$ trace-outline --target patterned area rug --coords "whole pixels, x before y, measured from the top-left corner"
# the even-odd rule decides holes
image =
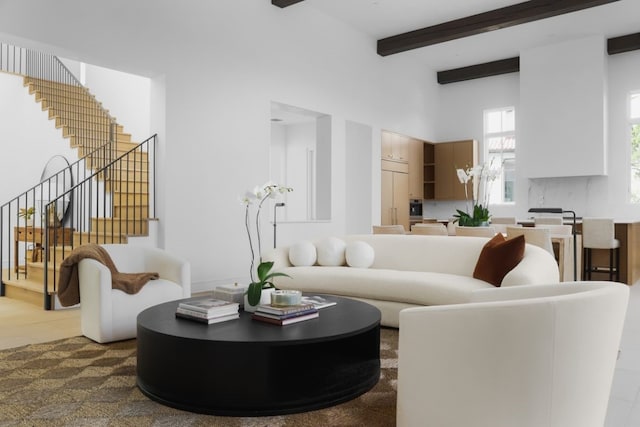
[[[220,417],[190,413],[161,405],[143,395],[136,386],[136,340],[131,340],[102,345],[83,337],[72,338],[0,351],[0,426],[89,426],[93,427],[110,426],[160,427],[171,426],[209,426],[240,427],[267,426],[272,427],[305,426],[351,426],[386,427],[395,425],[397,365],[397,329],[382,328],[381,333],[381,379],[372,390],[349,402],[325,409],[292,415],[267,417]]]

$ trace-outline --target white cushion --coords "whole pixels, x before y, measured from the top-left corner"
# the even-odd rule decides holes
[[[316,246],[317,252],[317,261],[320,266],[341,266],[345,264],[345,255],[346,243],[341,239],[334,237],[329,237],[318,242]]]
[[[347,264],[351,267],[362,268],[369,268],[373,264],[375,256],[374,249],[368,243],[361,241],[356,241],[346,244],[345,255]]]
[[[289,250],[289,259],[290,263],[294,266],[313,266],[316,262],[317,256],[316,247],[309,241],[301,241],[291,246]]]

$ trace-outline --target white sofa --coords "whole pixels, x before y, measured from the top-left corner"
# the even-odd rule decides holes
[[[600,427],[604,424],[629,295],[629,287],[623,284],[608,282],[571,282],[547,286],[523,286],[476,290],[469,304],[416,308],[403,311],[400,315],[397,393],[397,426],[504,427]]]
[[[489,239],[477,237],[412,235],[346,235],[340,239],[347,244],[358,241],[367,242],[374,250],[373,264],[368,268],[356,268],[345,265],[335,266],[293,266],[289,259],[289,247],[278,248],[264,254],[263,259],[274,261],[274,270],[288,274],[291,278],[279,277],[274,281],[279,289],[295,289],[314,294],[323,293],[349,297],[370,303],[381,310],[383,326],[399,327],[399,313],[402,309],[423,306],[465,303],[470,301],[473,290],[495,287],[491,284],[474,278],[473,273],[482,248]],[[559,270],[555,259],[546,251],[536,246],[526,245],[523,260],[506,275],[501,283],[502,287],[529,284],[547,284],[559,282]],[[320,244],[322,239],[314,243]]]

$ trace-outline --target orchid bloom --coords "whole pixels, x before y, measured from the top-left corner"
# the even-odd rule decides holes
[[[456,169],[457,175],[459,180],[461,184],[465,185],[471,178],[464,169]]]

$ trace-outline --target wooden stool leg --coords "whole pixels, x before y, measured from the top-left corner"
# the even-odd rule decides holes
[[[613,281],[614,275],[614,251],[615,250],[611,249],[609,251],[609,281]]]
[[[591,261],[591,249],[589,248],[585,248],[585,254],[584,258],[585,258],[584,272],[585,280],[588,280],[587,281],[591,280],[591,268],[592,270]]]
[[[619,247],[615,249],[616,267],[615,265],[616,273],[616,281],[620,281],[620,249]]]

